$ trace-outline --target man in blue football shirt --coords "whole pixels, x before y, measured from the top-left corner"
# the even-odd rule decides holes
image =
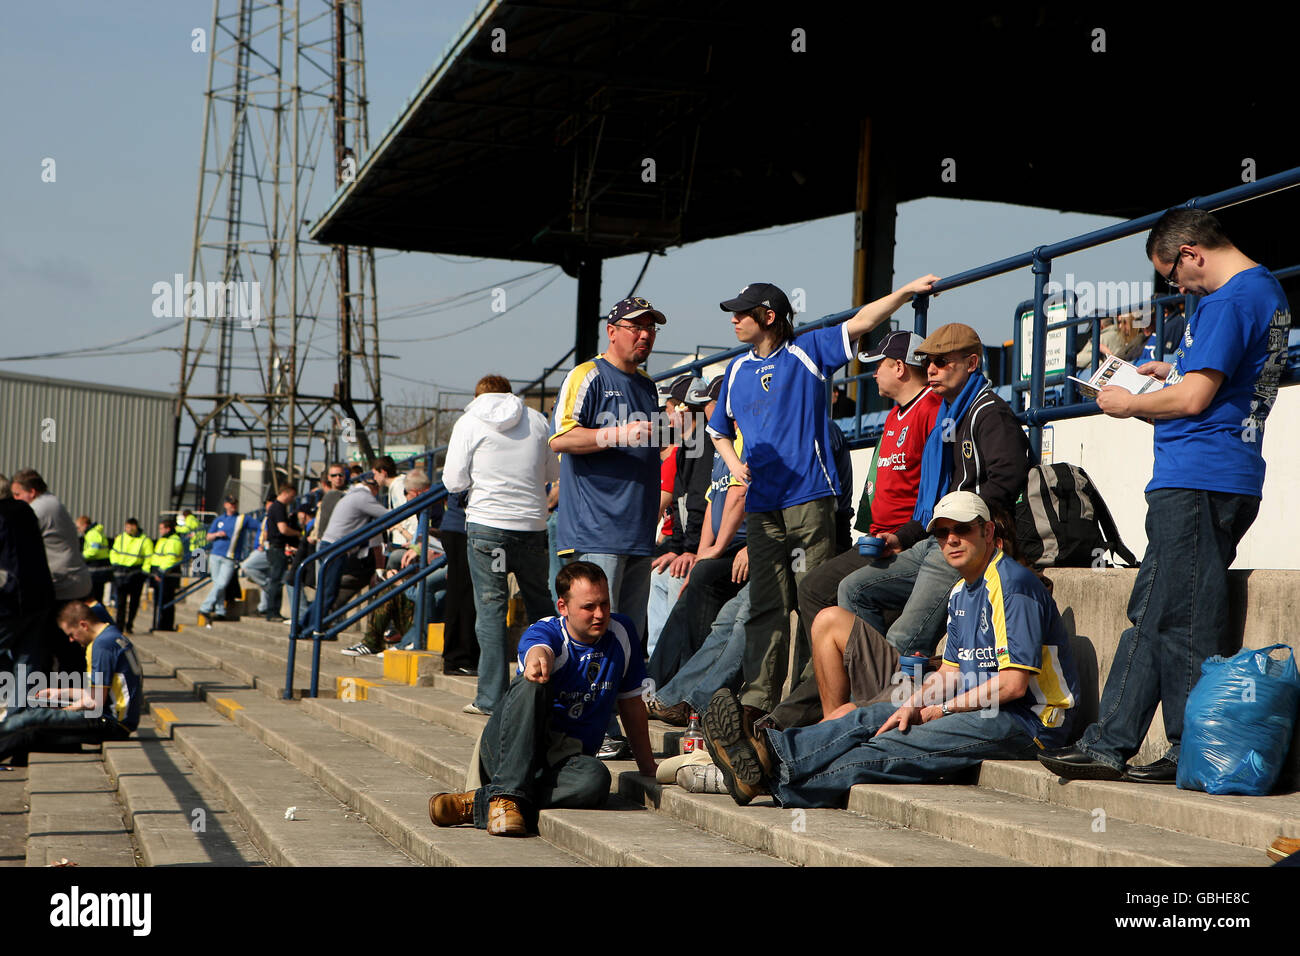
[[[1103,388],[1096,399],[1102,411],[1115,418],[1139,417],[1154,421],[1154,469],[1146,490],[1148,543],[1128,606],[1132,626],[1122,634],[1101,699],[1098,722],[1086,729],[1076,746],[1040,757],[1042,764],[1063,778],[1175,783],[1186,700],[1205,659],[1227,645],[1229,622],[1227,572],[1240,541],[1258,513],[1265,471],[1262,447],[1265,420],[1274,402],[1286,357],[1291,316],[1287,298],[1272,273],[1236,249],[1214,216],[1201,210],[1177,208],[1160,217],[1147,239],[1146,252],[1156,270],[1178,291],[1203,296],[1187,323],[1173,362],[1146,362],[1138,371],[1165,381],[1165,387],[1138,396],[1115,386]],[[1144,766],[1126,766],[1142,745],[1159,702],[1170,749],[1161,759]]]
[[[714,695],[703,721],[706,743],[736,802],[743,805],[767,792],[783,807],[825,807],[841,805],[849,789],[857,783],[932,783],[989,759],[1030,759],[1043,749],[1068,741],[1079,688],[1068,637],[1054,602],[1034,573],[1005,555],[998,547],[988,505],[973,492],[957,491],[939,500],[927,529],[941,544],[946,561],[961,576],[950,592],[943,663],[899,706],[883,700],[809,727],[755,732],[744,726],[739,702],[723,688]]]
[[[538,811],[549,808],[599,808],[609,793],[610,773],[596,756],[615,706],[625,726],[640,773],[653,777],[656,769],[642,699],[645,676],[638,635],[627,616],[611,613],[608,582],[599,565],[579,560],[564,566],[556,577],[558,615],[533,623],[519,640],[518,674],[486,725],[479,743],[480,769],[490,784],[467,792],[434,794],[429,801],[430,818],[438,827],[472,823],[496,836],[524,836],[536,821]]]
[[[837,499],[842,489],[833,456],[826,383],[828,376],[854,356],[852,342],[880,324],[915,295],[929,291],[938,276],[928,274],[863,307],[847,322],[794,335],[792,307],[781,289],[768,283],[749,284],[736,297],[719,303],[722,310],[730,313],[737,340],[752,346],[751,351],[732,360],[727,369],[717,406],[707,426],[716,448],[732,472],[749,486],[745,503],[752,604],[747,633],[742,699],[749,722],[772,709],[780,700],[787,671],[791,612],[796,606],[796,587],[806,571],[817,567],[835,554]],[[733,446],[738,432],[743,433],[748,457],[743,464]]]

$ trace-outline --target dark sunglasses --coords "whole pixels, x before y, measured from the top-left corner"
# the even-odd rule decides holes
[[[969,534],[977,525],[971,522],[964,522],[960,523],[956,523],[946,528],[942,527],[937,527],[932,533],[933,537],[940,540],[944,540],[954,533],[963,537]]]
[[[954,364],[961,360],[957,359],[951,359],[943,355],[926,355],[925,358],[928,364],[932,364],[937,368],[941,369],[945,367],[949,364]]]

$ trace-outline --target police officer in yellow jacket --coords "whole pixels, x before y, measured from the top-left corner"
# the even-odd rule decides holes
[[[145,568],[154,586],[154,605],[153,630],[174,630],[174,608],[165,606],[174,598],[180,578],[181,565],[185,552],[185,546],[175,529],[172,519],[162,518],[158,526],[158,540],[154,543],[151,557],[146,561]]]
[[[153,542],[141,532],[139,522],[134,518],[128,518],[124,525],[124,531],[114,539],[110,554],[110,562],[113,568],[113,598],[117,619],[117,626],[126,634],[133,633],[133,624],[139,605],[141,593],[146,576],[145,563],[153,555]]]
[[[91,594],[98,603],[102,603],[103,586],[112,580],[113,570],[110,561],[111,543],[106,534],[102,523],[96,523],[87,515],[82,515],[74,520],[81,536],[83,558],[91,572],[92,587]]]

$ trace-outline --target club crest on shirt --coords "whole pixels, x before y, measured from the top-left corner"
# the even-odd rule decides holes
[[[589,684],[594,683],[599,673],[601,661],[599,657],[593,655],[588,662],[586,673],[586,679]]]
[[[761,376],[760,381],[761,386],[765,392],[769,392],[772,375],[770,372]]]
[[[896,446],[901,447],[905,440],[910,425],[903,427],[896,441]]]
[[[970,440],[964,440],[962,444],[962,452],[964,457],[968,459],[973,458],[973,442]]]

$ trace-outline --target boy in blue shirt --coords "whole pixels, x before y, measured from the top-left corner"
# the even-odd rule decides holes
[[[796,607],[796,587],[805,574],[835,555],[837,498],[842,491],[831,449],[830,421],[826,390],[827,377],[853,357],[856,339],[880,324],[916,294],[927,292],[939,277],[928,274],[863,307],[845,323],[795,335],[790,303],[781,289],[768,283],[749,284],[735,298],[719,303],[722,310],[730,313],[737,340],[752,346],[751,352],[733,359],[724,374],[724,382],[707,430],[731,473],[749,486],[745,502],[752,605],[748,626],[741,700],[750,723],[777,706],[787,673],[790,611]],[[744,436],[747,459],[742,463],[733,444],[739,430]]]
[[[1146,252],[1154,267],[1176,291],[1203,296],[1187,323],[1173,362],[1145,362],[1138,371],[1165,381],[1165,387],[1139,396],[1114,386],[1103,388],[1096,399],[1103,413],[1118,418],[1139,417],[1154,421],[1154,469],[1146,490],[1148,543],[1128,606],[1132,626],[1122,634],[1101,699],[1098,722],[1086,729],[1076,746],[1039,757],[1046,767],[1066,779],[1099,779],[1146,783],[1175,783],[1186,699],[1205,659],[1227,644],[1229,621],[1227,575],[1238,545],[1259,511],[1265,468],[1262,452],[1264,422],[1275,400],[1286,355],[1291,315],[1285,293],[1269,271],[1240,252],[1228,239],[1214,216],[1201,210],[1177,208],[1162,215],[1147,238]],[[1140,767],[1127,766],[1147,735],[1157,704],[1161,704],[1169,750],[1159,761]]]
[[[646,676],[637,633],[626,615],[611,614],[608,581],[598,565],[578,560],[561,569],[556,580],[558,615],[532,624],[520,639],[517,676],[485,727],[479,745],[479,762],[491,784],[467,792],[434,794],[429,801],[430,820],[438,827],[471,823],[499,836],[525,836],[540,810],[550,808],[599,808],[609,793],[610,773],[596,756],[616,705],[641,773],[653,777],[656,767],[648,735],[647,715],[641,699]]]

